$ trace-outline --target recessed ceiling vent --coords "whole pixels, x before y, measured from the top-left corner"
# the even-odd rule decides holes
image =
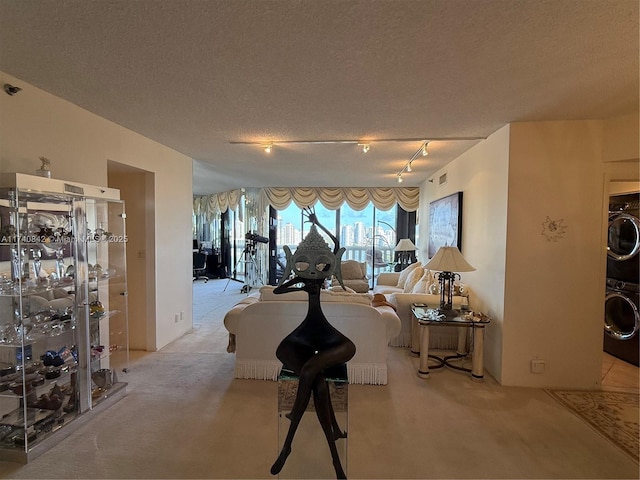
[[[447,183],[447,173],[443,173],[439,178],[439,185],[443,185]]]

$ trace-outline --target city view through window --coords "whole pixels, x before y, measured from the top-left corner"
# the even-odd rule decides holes
[[[387,211],[378,210],[371,204],[361,211],[352,210],[346,203],[337,211],[327,209],[319,203],[315,207],[315,212],[321,224],[339,239],[340,246],[347,248],[341,260],[353,259],[367,264],[368,277],[372,279],[377,273],[391,268],[394,264],[394,248],[397,242],[395,229],[396,215],[396,207]],[[284,261],[283,245],[288,245],[293,252],[302,239],[309,231],[310,223],[304,222],[301,209],[292,203],[286,210],[278,211],[277,234],[278,255]],[[324,232],[320,231],[331,249],[334,245],[333,242]]]
[[[346,203],[338,210],[330,210],[318,203],[314,208],[320,223],[339,239],[340,245],[346,249],[341,260],[354,260],[366,263],[368,277],[372,283],[379,272],[393,270],[395,263],[394,258],[395,254],[394,249],[398,241],[395,228],[396,224],[397,206],[387,211],[377,209],[371,204],[361,211],[352,210]],[[245,223],[244,202],[240,202],[238,211],[229,211],[230,218],[225,228],[220,216],[210,220],[204,215],[193,215],[194,237],[198,239],[200,248],[211,253],[219,254],[222,241],[222,230],[228,229],[231,247],[230,264],[227,268],[231,277],[248,281],[251,276],[251,285],[260,284],[259,278],[267,278],[267,259],[261,256],[269,248],[263,243],[257,243],[252,251],[244,250],[247,245],[245,235],[248,230],[256,231],[257,225]],[[288,245],[293,253],[302,239],[309,231],[310,223],[304,221],[302,210],[293,203],[287,209],[277,212],[277,267],[276,276],[283,273],[286,262],[283,245]],[[334,247],[333,241],[322,231],[320,231],[330,248]],[[250,272],[248,266],[254,266],[255,273]]]

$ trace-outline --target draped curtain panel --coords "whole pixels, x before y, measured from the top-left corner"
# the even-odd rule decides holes
[[[311,206],[320,201],[322,205],[331,210],[335,210],[345,203],[357,211],[364,210],[370,201],[380,210],[389,210],[397,203],[405,210],[409,212],[417,211],[419,206],[419,187],[400,187],[396,188],[380,187],[352,187],[348,188],[320,187],[268,187],[251,193],[253,200],[265,206],[270,205],[279,210],[285,210],[292,201],[300,208]],[[218,213],[230,209],[236,211],[243,192],[239,189],[194,199],[194,212],[204,214],[211,218]]]

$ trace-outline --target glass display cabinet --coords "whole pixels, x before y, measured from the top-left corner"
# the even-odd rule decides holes
[[[45,451],[91,417],[85,414],[107,407],[125,395],[127,385],[121,379],[129,364],[126,274],[126,248],[125,211],[118,190],[19,174],[4,174],[0,186],[0,459],[25,462]]]

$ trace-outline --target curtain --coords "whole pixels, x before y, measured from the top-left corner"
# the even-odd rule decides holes
[[[236,211],[242,194],[242,190],[238,189],[225,192],[204,196],[194,197],[193,208],[195,214],[204,214],[208,220],[210,220],[219,213],[223,213],[229,209]]]
[[[327,209],[336,210],[345,202],[353,209],[357,211],[363,210],[371,201],[379,210],[389,210],[397,203],[405,210],[409,212],[417,211],[419,206],[419,187],[399,187],[395,188],[385,187],[269,187],[262,189],[252,189],[251,195],[254,200],[265,207],[269,204],[278,210],[286,209],[292,201],[300,208],[315,205],[319,200]],[[227,192],[194,198],[194,212],[204,214],[209,218],[228,209],[236,210],[243,191],[239,189]]]

